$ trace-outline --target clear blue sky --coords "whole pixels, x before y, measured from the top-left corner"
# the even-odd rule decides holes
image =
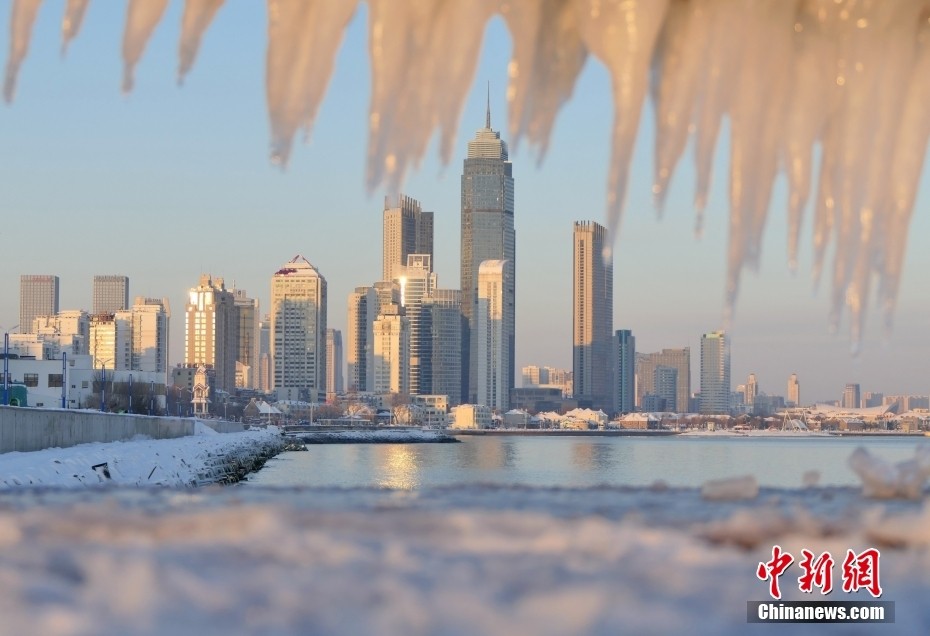
[[[366,8],[362,4],[349,29],[309,145],[297,144],[285,173],[268,163],[269,132],[264,99],[265,3],[232,1],[222,8],[204,40],[196,65],[182,88],[175,86],[181,2],[172,2],[137,69],[135,91],[127,97],[120,95],[123,4],[91,2],[81,33],[63,60],[58,53],[63,0],[48,0],[42,4],[13,105],[0,108],[0,207],[3,266],[0,276],[0,326],[10,327],[18,321],[18,280],[22,273],[55,273],[61,277],[61,308],[90,308],[92,275],[115,272],[130,276],[130,295],[168,296],[172,304],[172,360],[181,355],[185,290],[207,271],[256,295],[267,309],[271,273],[297,253],[305,255],[329,280],[329,326],[345,329],[347,292],[380,277],[382,191],[367,194],[363,185],[369,88]],[[839,399],[845,382],[860,382],[864,391],[928,394],[930,371],[930,301],[919,280],[930,265],[930,254],[911,239],[893,335],[883,343],[876,312],[869,316],[862,355],[850,358],[845,322],[838,336],[827,334],[828,289],[810,292],[810,224],[802,235],[800,274],[792,278],[785,263],[785,185],[783,177],[776,187],[759,274],[746,273],[731,334],[733,387],[755,371],[764,392],[784,395],[788,374],[799,373],[804,401]],[[540,168],[526,147],[511,153],[516,183],[517,282],[517,363],[571,367],[571,227],[574,219],[603,220],[612,108],[607,74],[599,63],[589,59],[572,98],[559,117],[548,155]],[[640,351],[691,345],[693,390],[698,390],[700,334],[721,326],[727,228],[727,137],[721,137],[704,239],[692,237],[694,171],[689,147],[674,180],[663,221],[657,221],[651,202],[652,104],[646,104],[630,182],[630,196],[615,259],[615,328],[632,328]],[[435,143],[404,189],[436,214],[436,267],[441,287],[458,287],[460,173],[466,142],[484,121],[485,81],[491,81],[492,121],[506,139],[506,69],[512,44],[502,20],[489,23],[475,81],[464,111],[452,165],[440,166]],[[910,236],[930,236],[926,172]],[[9,51],[8,14],[0,17],[0,51]]]

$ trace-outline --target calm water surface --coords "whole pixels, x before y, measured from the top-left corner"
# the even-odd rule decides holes
[[[847,459],[856,447],[863,446],[885,460],[895,462],[913,458],[916,445],[927,443],[919,438],[870,439],[856,438],[696,438],[674,437],[535,438],[515,437],[463,437],[459,444],[372,444],[310,445],[307,452],[288,452],[267,463],[261,471],[249,478],[249,484],[267,486],[374,487],[405,489],[475,483],[510,485],[584,487],[604,484],[634,486],[649,485],[661,479],[672,486],[699,486],[707,480],[753,473],[763,486],[802,487],[802,474],[810,469],[821,472],[820,485],[854,485],[860,483],[847,465]]]

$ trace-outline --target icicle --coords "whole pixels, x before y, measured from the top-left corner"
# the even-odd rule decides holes
[[[441,130],[441,153],[444,163],[451,159],[454,137],[462,105],[473,79],[486,21],[492,16],[497,4],[494,0],[417,0],[402,4],[389,0],[370,0],[370,51],[372,86],[369,120],[369,143],[366,183],[370,191],[385,181],[389,191],[398,192],[409,165],[418,163],[436,128]]]
[[[63,56],[66,52],[69,44],[78,34],[80,30],[89,1],[90,0],[68,0],[64,17],[62,21],[62,44],[61,51]]]
[[[539,162],[544,158],[555,118],[560,108],[571,96],[574,85],[587,57],[587,53],[578,30],[577,16],[571,0],[541,0],[537,2],[511,2],[501,8],[513,40],[513,57],[508,67],[509,83],[507,95],[510,108],[509,125],[512,147],[516,150],[522,137],[526,135],[528,142],[539,148]]]
[[[332,2],[326,0],[268,0],[268,46],[266,62],[266,97],[271,127],[271,161],[279,165],[287,165],[294,134],[303,126],[308,137],[331,75],[336,54],[345,30],[356,8],[355,0]]]
[[[127,15],[122,48],[123,53],[124,69],[122,91],[127,94],[132,90],[134,83],[134,69],[141,58],[148,41],[158,24],[168,4],[168,0],[130,0]]]
[[[6,69],[3,96],[6,103],[11,103],[14,96],[17,77],[19,68],[27,53],[33,27],[41,0],[13,0],[10,24],[10,49]]]
[[[192,67],[201,43],[201,39],[221,6],[224,0],[187,0],[182,19],[182,26],[179,55],[178,84],[182,83],[186,75]]]
[[[647,74],[653,52],[653,48],[667,9],[668,0],[657,0],[647,3],[603,3],[598,0],[579,0],[577,4],[580,28],[585,43],[590,51],[604,63],[611,75],[615,113],[613,126],[611,160],[608,177],[607,210],[608,246],[616,239],[624,207],[630,160],[638,128],[641,109],[647,86]],[[605,248],[604,260],[610,259],[610,248]]]

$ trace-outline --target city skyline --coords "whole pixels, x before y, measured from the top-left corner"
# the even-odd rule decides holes
[[[0,325],[9,328],[17,323],[16,288],[21,272],[57,273],[61,278],[61,309],[89,308],[88,281],[99,271],[121,271],[132,279],[134,293],[169,298],[182,307],[185,291],[201,272],[212,272],[256,293],[262,307],[270,306],[265,272],[294,253],[303,252],[327,274],[336,307],[360,281],[373,280],[380,269],[381,192],[363,192],[367,89],[353,69],[367,69],[365,9],[353,19],[309,147],[295,149],[286,175],[270,168],[262,155],[267,143],[263,103],[222,70],[238,63],[243,78],[261,78],[263,35],[236,28],[261,14],[262,7],[224,7],[183,90],[175,90],[172,79],[179,7],[171,5],[140,66],[135,93],[125,101],[118,97],[119,62],[107,47],[118,39],[124,17],[90,8],[82,36],[61,63],[56,47],[45,46],[57,33],[59,13],[43,4],[15,103],[3,112],[9,131],[1,167],[10,178],[2,210],[12,218],[41,218],[74,231],[44,240],[47,250],[36,250],[29,241],[7,241],[13,268],[1,275]],[[930,371],[926,299],[916,273],[928,267],[928,255],[908,249],[895,328],[883,346],[878,312],[870,312],[862,354],[851,359],[844,327],[836,338],[826,334],[830,295],[823,289],[813,299],[804,277],[791,278],[784,265],[785,230],[774,226],[764,239],[758,276],[745,276],[731,327],[734,378],[757,373],[761,391],[780,394],[790,373],[798,372],[806,400],[835,399],[845,383],[855,381],[876,392],[926,394]],[[565,239],[572,217],[601,217],[607,147],[602,130],[611,115],[606,74],[596,62],[588,62],[569,104],[560,114],[545,162],[535,169],[535,156],[523,146],[512,153],[520,192],[521,233],[518,237],[516,367],[532,364],[570,367],[570,252]],[[648,196],[635,188],[615,251],[615,327],[632,329],[640,352],[687,346],[698,351],[700,334],[721,327],[725,257],[725,179],[719,161],[711,195],[703,240],[692,239],[689,171],[681,167],[666,201],[666,220],[655,223]],[[454,281],[459,259],[457,161],[486,110],[485,79],[492,80],[491,110],[504,118],[506,73],[491,61],[506,58],[510,44],[502,24],[491,22],[473,93],[462,115],[452,163],[442,174],[432,150],[402,188],[436,213],[436,268],[441,280]],[[652,112],[646,109],[630,180],[649,183]],[[804,224],[799,271],[810,271],[810,226]],[[176,318],[172,323],[171,361],[179,360],[183,329]],[[210,245],[190,229],[195,215],[211,229]],[[101,245],[99,235],[116,236],[127,238],[107,242],[105,251],[84,252],[80,245]],[[916,214],[911,236],[927,235],[927,215]],[[329,310],[335,328],[345,328],[345,312]],[[777,209],[787,196],[780,181],[772,205]],[[926,187],[915,207],[928,208]],[[248,263],[237,253],[250,245]]]

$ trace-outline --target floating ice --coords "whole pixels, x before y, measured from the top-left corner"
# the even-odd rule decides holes
[[[925,481],[930,475],[930,447],[918,447],[914,460],[909,460],[892,465],[869,453],[865,448],[858,447],[849,458],[849,465],[863,482],[863,495],[867,497],[891,499],[896,498],[919,499],[922,495]]]
[[[787,265],[795,270],[805,208],[813,207],[814,281],[820,282],[827,253],[833,248],[830,325],[839,328],[844,309],[849,308],[852,349],[857,350],[871,293],[877,296],[887,329],[894,315],[908,230],[930,131],[930,1],[780,0],[522,0],[418,0],[404,3],[368,0],[372,84],[366,183],[371,191],[383,184],[396,191],[438,131],[442,161],[450,162],[460,111],[473,80],[486,23],[497,14],[503,16],[513,39],[513,58],[508,67],[509,126],[514,145],[524,136],[544,156],[557,112],[569,97],[589,54],[604,64],[610,75],[615,110],[606,203],[609,232],[616,238],[624,209],[630,163],[647,88],[651,88],[657,123],[653,190],[659,210],[688,140],[693,138],[697,168],[696,229],[700,233],[710,185],[714,153],[724,118],[730,124],[729,239],[724,315],[732,313],[744,267],[757,268],[774,179],[784,170],[789,184]],[[286,165],[297,129],[309,133],[331,74],[336,53],[357,1],[267,0],[268,28],[266,83],[273,163]],[[130,0],[123,43],[124,90],[131,90],[134,70],[168,0]],[[11,101],[40,0],[13,0],[4,99]],[[223,0],[186,0],[179,51],[179,80],[190,70],[202,37]],[[77,34],[88,0],[68,0],[62,28],[63,47]],[[814,147],[819,147],[819,167],[814,167]]]
[[[720,501],[753,499],[758,495],[759,489],[758,483],[755,477],[751,475],[715,480],[710,480],[704,483],[701,488],[702,499]]]

